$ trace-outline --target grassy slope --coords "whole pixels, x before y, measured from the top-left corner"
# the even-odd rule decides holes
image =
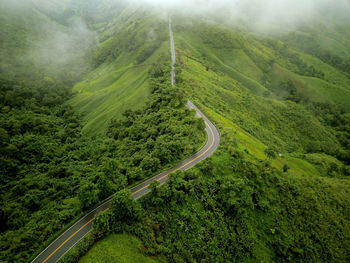
[[[200,85],[186,90],[192,95],[194,100],[199,103],[204,111],[208,116],[210,118],[221,125],[238,143],[241,148],[246,149],[257,158],[262,159],[267,159],[263,151],[268,147],[259,140],[241,128],[235,123],[238,119],[232,117],[234,110],[241,111],[236,115],[239,115],[242,122],[256,126],[256,121],[249,115],[254,113],[256,111],[244,112],[240,108],[241,103],[245,98],[241,98],[242,94],[238,93],[238,94],[215,85],[215,81],[211,79],[203,66],[199,66],[197,62],[188,60],[186,69],[183,73],[184,78],[193,83]],[[318,174],[317,170],[310,164],[305,161],[296,158],[288,157],[284,150],[280,150],[287,157],[283,159],[274,160],[273,164],[280,169],[285,164],[291,167],[291,172],[301,174]],[[254,107],[262,107],[267,106],[253,100],[251,103],[257,103]],[[274,135],[268,131],[260,131],[265,133],[266,137]],[[277,143],[283,144],[280,139],[275,136]],[[281,106],[277,102],[277,107]],[[215,75],[214,75],[214,77],[221,78]]]
[[[265,61],[273,60],[277,62],[274,66],[270,76],[272,85],[277,86],[281,80],[288,78],[292,79],[296,84],[300,93],[311,100],[316,102],[339,103],[350,109],[348,101],[350,100],[350,80],[340,71],[324,63],[318,59],[309,55],[294,50],[309,66],[313,66],[325,73],[325,79],[323,80],[312,77],[302,76],[292,72],[289,68],[293,67],[285,58],[268,47],[263,42],[256,38],[237,33],[235,35],[236,39],[231,40],[234,44],[221,46],[216,44],[207,43],[206,36],[214,34],[209,30],[197,33],[183,31],[177,37],[178,41],[189,50],[191,50],[189,55],[207,59],[206,63],[215,65],[214,71],[220,71],[233,79],[238,81],[244,86],[249,89],[256,95],[261,95],[266,91],[262,79],[270,67]]]
[[[306,30],[301,30],[293,33],[293,38],[289,42],[290,44],[299,49],[303,50],[307,49],[311,49],[315,47],[315,45],[321,48],[330,52],[335,55],[347,58],[350,58],[350,52],[348,48],[350,41],[350,32],[348,27],[342,24],[336,25],[331,22],[323,21],[323,23],[314,28],[306,28]]]
[[[237,80],[241,82],[248,88],[256,94],[262,94],[266,89],[257,80],[262,76],[261,71],[242,50],[238,49],[226,48],[211,48],[208,46],[203,44],[199,37],[194,35],[190,33],[185,32],[177,36],[177,40],[181,40],[190,48],[191,52],[194,52],[194,56],[203,57],[209,60],[208,67],[215,65],[218,69],[226,74],[232,78]]]
[[[344,105],[348,110],[349,108],[348,102],[350,99],[350,81],[336,70],[329,66],[323,66],[321,61],[313,57],[307,55],[303,55],[304,60],[308,62],[311,65],[317,65],[316,67],[322,68],[324,73],[326,71],[326,80],[324,80],[312,77],[301,76],[290,71],[278,65],[274,65],[270,74],[273,85],[277,86],[282,80],[287,79],[291,79],[296,85],[299,93],[303,96],[308,98],[312,101],[316,102],[331,103],[338,103]],[[327,81],[328,76],[330,80]]]
[[[291,173],[319,175],[319,173],[315,167],[306,161],[293,157],[293,152],[304,152],[306,144],[318,140],[325,145],[332,143],[338,147],[338,143],[332,132],[301,106],[294,103],[259,96],[266,90],[262,85],[262,79],[265,73],[271,78],[271,84],[276,85],[285,78],[290,78],[294,80],[300,93],[314,101],[343,103],[345,106],[350,99],[350,82],[341,72],[311,56],[301,53],[300,56],[309,64],[326,72],[325,80],[309,77],[301,76],[285,68],[291,67],[285,59],[276,55],[274,51],[270,49],[257,39],[252,39],[250,42],[254,47],[244,40],[245,36],[237,33],[234,40],[233,48],[219,47],[205,41],[212,36],[212,31],[203,29],[204,37],[198,34],[184,30],[176,32],[176,38],[182,70],[181,76],[184,80],[184,90],[195,101],[202,106],[205,112],[217,122],[221,122],[226,130],[233,129],[233,134],[229,132],[239,144],[259,159],[265,159],[264,150],[269,146],[276,146],[279,152],[286,157],[272,162],[274,166],[281,169],[285,163],[292,168]],[[278,62],[264,72],[259,62],[273,59]],[[328,155],[329,161],[333,158]]]
[[[126,66],[123,60],[120,64],[118,60],[110,64],[104,64],[94,71],[89,74],[84,81],[79,83],[74,87],[74,91],[78,92],[78,95],[73,98],[70,102],[73,107],[84,116],[86,122],[83,131],[89,134],[94,134],[98,132],[104,131],[108,122],[111,118],[120,117],[123,111],[127,109],[133,109],[141,107],[149,93],[147,74],[150,65],[133,65],[130,54],[124,54],[120,56],[130,61]]]
[[[322,168],[310,163],[317,163],[338,162],[334,157],[324,154],[307,154],[296,159],[296,152],[305,152],[304,145],[320,140],[323,145],[338,144],[331,130],[325,126],[303,105],[283,100],[277,96],[262,97],[263,89],[257,88],[263,85],[261,77],[270,75],[272,82],[288,77],[301,84],[297,87],[313,101],[340,103],[349,101],[349,82],[341,72],[311,56],[299,52],[303,60],[326,73],[325,80],[293,74],[293,65],[270,49],[260,39],[252,39],[252,47],[245,43],[242,48],[234,46],[244,38],[236,37],[231,48],[219,43],[210,43],[215,39],[224,42],[219,36],[204,27],[191,30],[191,26],[183,27],[179,21],[175,35],[178,57],[178,83],[183,90],[218,127],[222,136],[220,148],[214,156],[190,170],[181,186],[181,174],[176,174],[175,183],[169,182],[167,188],[174,188],[174,197],[154,205],[153,201],[146,207],[155,225],[160,224],[159,231],[155,231],[156,243],[161,253],[167,253],[170,262],[283,262],[287,261],[306,262],[321,261],[344,262],[349,260],[349,180],[345,178],[320,177]],[[271,161],[277,171],[259,161],[266,159],[264,152],[267,146],[275,146],[286,156]],[[276,62],[264,70],[260,63],[272,59]],[[159,196],[166,198],[170,195],[164,186]],[[228,202],[231,206],[231,211],[221,214]],[[281,172],[284,164],[292,168],[286,173]],[[229,193],[220,198],[220,191]],[[205,37],[201,37],[201,31],[205,33]],[[159,197],[155,191],[155,201]]]
[[[255,157],[262,160],[266,160],[267,158],[264,153],[264,150],[268,147],[260,141],[236,125],[231,121],[221,116],[214,111],[202,105],[201,107],[208,117],[216,122],[218,125],[230,139],[235,140],[237,143],[236,147],[240,150],[246,150]],[[308,175],[315,176],[320,175],[317,169],[313,165],[308,162],[304,160],[286,155],[284,158],[278,158],[272,161],[272,165],[278,169],[282,171],[282,167],[286,164],[290,167],[289,174],[298,175]]]
[[[200,177],[203,184],[194,186],[194,190],[184,195],[184,203],[176,201],[172,207],[166,200],[163,208],[157,205],[155,214],[160,213],[162,220],[152,217],[154,224],[160,223],[163,234],[156,244],[165,245],[168,256],[182,262],[176,255],[181,253],[178,248],[183,248],[190,261],[201,257],[203,250],[209,253],[218,251],[222,248],[220,241],[225,242],[237,234],[237,240],[225,249],[238,250],[229,255],[248,261],[268,262],[282,260],[287,255],[308,254],[309,258],[318,259],[318,252],[331,251],[338,260],[346,257],[347,242],[342,243],[349,235],[348,218],[338,206],[347,207],[349,179],[321,177],[318,169],[305,159],[315,159],[325,163],[335,158],[324,154],[310,154],[304,159],[294,157],[293,152],[303,151],[304,142],[321,138],[322,143],[338,144],[332,133],[300,105],[275,98],[265,98],[261,96],[266,90],[262,82],[264,75],[270,75],[272,83],[287,77],[300,83],[299,88],[314,101],[338,102],[348,102],[349,82],[341,72],[311,56],[299,52],[303,60],[326,73],[325,80],[302,76],[292,72],[291,65],[257,40],[244,48],[238,47],[214,47],[207,43],[197,34],[183,30],[175,30],[179,75],[178,84],[183,90],[219,128],[222,135],[221,149],[212,158],[214,170],[212,174]],[[241,181],[253,188],[263,211],[244,207],[240,210],[247,214],[242,221],[230,218],[212,215],[205,203],[206,197],[201,192],[198,197],[193,196],[195,191],[206,191],[204,184],[215,186],[224,179]],[[244,158],[266,160],[264,152],[268,145],[276,146],[285,157],[272,160],[272,165],[280,171],[285,163],[291,168],[287,173],[276,172],[273,176],[257,174],[256,178],[249,178],[250,174],[244,170],[232,171],[232,164],[239,159],[234,156],[236,151],[243,153]],[[210,228],[224,231],[231,228],[230,237],[221,238],[219,230],[219,240],[208,233]],[[265,71],[258,58],[265,60],[274,58],[277,62]],[[227,199],[242,192],[239,184],[230,186],[230,191],[234,192]],[[208,190],[210,197],[215,199],[218,193],[213,194]],[[243,41],[238,35],[236,41]],[[327,244],[326,249],[319,248]],[[339,229],[344,231],[336,234]],[[325,229],[331,230],[327,234]],[[214,40],[215,36],[209,34]],[[245,200],[250,200],[244,195]]]
[[[134,262],[143,263],[154,263],[158,261],[149,257],[148,257],[142,253],[141,242],[138,238],[127,234],[120,234],[116,235],[111,235],[102,240],[95,244],[93,248],[78,262],[81,263],[88,263],[92,262],[97,263],[107,262],[130,263]]]
[[[86,124],[83,129],[83,132],[92,135],[105,131],[108,121],[112,118],[119,118],[124,111],[128,109],[136,109],[141,107],[149,93],[148,86],[148,70],[157,57],[162,53],[168,53],[169,41],[162,39],[158,40],[160,43],[142,63],[137,63],[136,61],[140,51],[144,48],[148,41],[137,37],[147,35],[155,23],[162,23],[149,16],[139,19],[136,14],[132,14],[130,19],[130,11],[126,10],[108,27],[104,29],[101,38],[105,39],[101,45],[101,49],[109,49],[118,48],[120,51],[115,59],[109,59],[85,76],[84,80],[76,85],[73,90],[78,93],[69,103],[80,113],[81,113]],[[129,41],[136,42],[137,50],[128,50],[128,46],[120,47],[118,43],[114,44],[112,38],[126,32],[134,37]],[[137,42],[145,40],[145,44]]]

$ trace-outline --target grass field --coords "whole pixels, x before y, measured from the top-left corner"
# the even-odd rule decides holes
[[[104,263],[108,262],[129,263],[154,263],[159,262],[156,260],[149,257],[142,253],[141,246],[141,241],[134,236],[127,234],[119,234],[115,235],[111,235],[107,237],[95,244],[91,250],[83,257],[81,259],[78,263]]]

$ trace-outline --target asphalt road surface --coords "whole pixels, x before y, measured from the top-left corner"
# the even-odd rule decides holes
[[[101,205],[80,219],[62,234],[54,241],[33,260],[32,263],[51,263],[58,262],[60,258],[82,239],[85,235],[91,231],[92,227],[92,222],[97,214],[108,209],[109,208],[111,199],[108,199]],[[149,186],[151,182],[156,180],[160,182],[160,185],[164,184],[167,180],[169,174],[178,170],[185,170],[189,169],[213,154],[219,145],[220,139],[220,134],[216,128],[208,119],[192,102],[188,101],[187,107],[196,111],[198,117],[200,117],[204,119],[206,127],[207,140],[205,146],[197,153],[185,160],[181,162],[171,169],[163,172],[147,180],[131,189],[132,194],[131,196],[136,200],[150,192]],[[171,19],[169,18],[170,37],[172,58],[172,70],[171,79],[172,85],[175,85],[175,54],[174,39],[171,24]]]

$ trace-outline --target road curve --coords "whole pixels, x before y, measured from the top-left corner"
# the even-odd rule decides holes
[[[210,156],[215,152],[220,142],[220,135],[217,129],[199,109],[190,101],[187,102],[187,107],[196,111],[197,117],[200,117],[204,119],[206,128],[207,140],[205,146],[198,152],[187,159],[181,162],[171,169],[163,172],[155,176],[132,188],[131,189],[131,196],[136,200],[150,192],[149,186],[151,182],[158,180],[162,186],[168,179],[168,175],[173,172],[179,170],[183,171],[189,169]],[[108,199],[102,204],[80,219],[56,239],[33,260],[32,263],[53,263],[57,262],[92,229],[92,222],[97,214],[108,209],[110,205],[111,199]],[[173,34],[171,24],[171,20],[169,17],[169,24],[172,60],[172,70],[171,79],[172,85],[175,85],[175,51]]]

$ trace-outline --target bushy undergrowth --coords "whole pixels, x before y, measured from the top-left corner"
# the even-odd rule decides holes
[[[301,177],[287,176],[278,171],[265,162],[246,161],[246,153],[237,151],[228,155],[228,142],[224,140],[220,154],[200,164],[198,168],[182,173],[175,173],[166,186],[154,190],[142,202],[148,216],[143,223],[145,230],[141,233],[135,231],[142,239],[150,254],[163,254],[172,262],[254,262],[259,261],[274,262],[297,261],[319,261],[344,262],[349,261],[350,236],[349,204],[348,181],[335,182],[331,180],[305,176]]]

